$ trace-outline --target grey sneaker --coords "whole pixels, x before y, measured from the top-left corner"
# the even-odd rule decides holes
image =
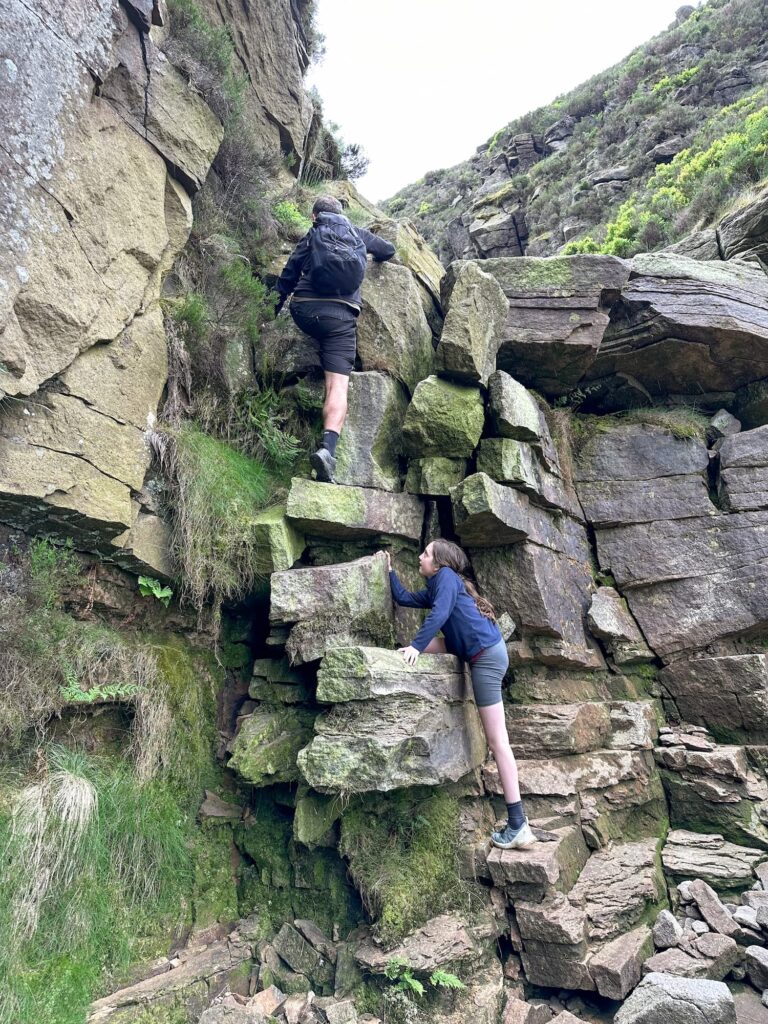
[[[538,841],[531,830],[527,818],[519,829],[515,830],[507,823],[501,831],[491,833],[491,841],[494,846],[501,849],[525,849],[533,845]]]
[[[315,471],[317,480],[321,482],[335,483],[334,475],[336,466],[336,460],[326,448],[322,447],[310,456],[310,465]]]

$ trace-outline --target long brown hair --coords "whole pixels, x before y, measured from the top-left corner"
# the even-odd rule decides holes
[[[472,570],[468,557],[460,546],[443,538],[436,538],[430,542],[432,546],[432,559],[437,568],[446,567],[450,568],[460,576],[468,593],[474,600],[480,613],[491,621],[496,622],[496,615],[492,604],[478,592],[476,585],[472,579]]]

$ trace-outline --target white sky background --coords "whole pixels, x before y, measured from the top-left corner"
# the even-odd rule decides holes
[[[326,57],[309,71],[307,84],[316,86],[323,100],[326,119],[338,122],[344,141],[361,143],[370,158],[370,170],[356,185],[372,201],[383,200],[432,169],[451,166],[466,159],[498,129],[516,117],[545,104],[628,55],[636,47],[669,26],[683,0],[643,0],[639,3],[606,0],[385,0],[317,0],[317,25],[326,38]]]

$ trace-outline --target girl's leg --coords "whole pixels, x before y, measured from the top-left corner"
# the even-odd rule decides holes
[[[488,745],[493,754],[497,765],[506,803],[511,804],[519,802],[521,798],[520,794],[517,765],[509,741],[504,714],[503,701],[492,705],[478,708]]]
[[[445,642],[443,638],[436,637],[432,639],[422,653],[437,654],[443,654],[447,653]]]

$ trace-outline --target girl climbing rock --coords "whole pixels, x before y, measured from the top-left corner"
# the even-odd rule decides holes
[[[480,595],[468,577],[471,571],[468,558],[460,546],[439,537],[430,542],[419,557],[419,572],[427,581],[426,588],[414,593],[405,589],[393,569],[389,553],[384,551],[388,566],[393,597],[398,605],[432,609],[410,646],[399,649],[408,665],[414,665],[421,653],[451,653],[469,662],[475,698],[488,744],[497,764],[508,812],[508,821],[503,829],[491,835],[492,844],[503,849],[525,849],[537,841],[530,828],[522,807],[516,762],[509,743],[502,700],[501,685],[509,663],[505,644],[497,624],[493,606]],[[445,640],[435,637],[440,629]]]

